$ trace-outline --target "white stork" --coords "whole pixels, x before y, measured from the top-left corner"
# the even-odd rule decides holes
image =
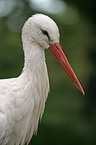
[[[44,49],[48,49],[60,64],[71,79],[80,91],[84,94],[84,92],[67,59],[59,44],[59,32],[58,28],[56,24],[52,19],[45,15],[41,14],[36,14],[29,18],[24,25],[24,26],[22,30],[22,34],[23,48],[25,57],[25,61],[23,70],[20,76],[16,78],[6,79],[0,79],[0,145],[19,145],[19,144],[23,145],[26,143],[28,144],[33,134],[37,131],[39,118],[41,118],[44,111],[46,99],[47,99],[49,88],[49,81],[48,77],[46,64],[45,59],[45,54]]]

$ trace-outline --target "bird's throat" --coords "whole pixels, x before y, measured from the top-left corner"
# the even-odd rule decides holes
[[[25,60],[24,67],[24,71],[33,72],[35,73],[38,72],[42,71],[42,69],[45,69],[46,65],[45,67],[46,63],[45,65],[45,53],[43,48],[42,50],[42,47],[40,45],[32,43],[30,44],[31,43],[27,43],[27,44],[23,46],[24,50]]]

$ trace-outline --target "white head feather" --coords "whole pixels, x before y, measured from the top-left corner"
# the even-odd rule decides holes
[[[58,28],[56,24],[52,19],[45,15],[41,14],[38,14],[34,15],[28,19],[24,25],[22,32],[22,38],[24,42],[26,38],[27,41],[33,42],[31,43],[36,43],[43,47],[44,48],[49,48],[48,42],[49,44],[49,42],[52,43],[59,42],[59,32]],[[49,40],[48,37],[42,33],[42,29],[43,31],[47,31],[48,34],[50,38]]]

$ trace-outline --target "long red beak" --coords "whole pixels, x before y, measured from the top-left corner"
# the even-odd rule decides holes
[[[61,47],[58,41],[57,43],[53,44],[49,43],[50,48],[48,49],[59,63],[63,68],[67,74],[76,86],[83,94],[84,95],[85,94],[83,89],[81,85],[80,84],[80,83],[77,78],[70,65]]]

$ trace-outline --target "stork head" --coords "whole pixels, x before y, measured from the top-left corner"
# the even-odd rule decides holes
[[[45,48],[43,49],[47,48],[48,50],[49,46],[49,43],[54,43],[59,42],[59,32],[58,28],[56,24],[52,19],[45,15],[41,14],[37,14],[35,15],[34,15],[28,19],[24,25],[22,32],[23,32],[23,39],[25,38],[29,39],[32,43],[37,43],[43,47],[41,48]]]
[[[83,94],[84,96],[84,92],[83,89],[78,80],[69,63],[63,51],[60,46],[59,41],[59,32],[58,28],[56,24],[52,19],[45,15],[41,14],[38,14],[34,15],[28,19],[24,25],[22,33],[24,34],[22,35],[24,43],[25,41],[34,43],[39,45],[43,48],[41,49],[47,48],[52,54],[59,63],[63,68],[73,82],[76,86]]]

